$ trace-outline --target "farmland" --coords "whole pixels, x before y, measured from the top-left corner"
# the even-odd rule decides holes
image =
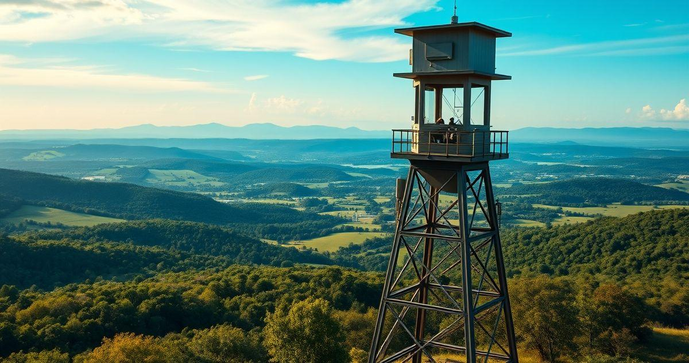
[[[77,213],[59,209],[46,207],[29,205],[25,205],[4,218],[0,219],[0,222],[8,223],[12,224],[16,223],[20,223],[28,220],[43,223],[59,224],[67,226],[93,226],[98,224],[120,222],[124,220],[113,218],[90,215],[82,213]]]

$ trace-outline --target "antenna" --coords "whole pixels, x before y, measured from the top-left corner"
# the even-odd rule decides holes
[[[454,10],[453,15],[451,19],[451,24],[456,24],[458,23],[457,10],[457,0],[454,0]]]

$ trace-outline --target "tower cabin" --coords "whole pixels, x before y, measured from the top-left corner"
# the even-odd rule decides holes
[[[495,73],[496,38],[511,37],[511,33],[474,22],[430,26],[396,29],[396,33],[412,37],[414,47],[410,50],[409,61],[413,71],[406,73],[394,73],[395,77],[411,79],[415,90],[415,113],[412,117],[412,129],[393,129],[392,157],[413,160],[439,160],[461,162],[477,162],[508,158],[508,132],[491,130],[491,89],[493,80],[510,80],[510,76]]]

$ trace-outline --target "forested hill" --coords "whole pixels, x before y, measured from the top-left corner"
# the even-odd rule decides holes
[[[64,177],[5,169],[0,169],[0,193],[10,197],[19,198],[30,204],[34,203],[127,219],[152,219],[156,218],[191,221],[225,225],[231,223],[259,224],[264,223],[296,223],[308,221],[322,221],[334,218],[301,212],[286,207],[257,205],[228,205],[198,194],[178,192],[121,183],[104,183],[69,179]]]
[[[222,256],[228,256],[234,263],[247,264],[269,264],[279,266],[284,262],[304,262],[324,264],[331,264],[330,260],[322,255],[312,253],[309,249],[301,252],[293,248],[286,248],[268,244],[254,238],[239,234],[228,228],[192,222],[161,220],[147,220],[122,223],[104,224],[92,227],[85,227],[60,231],[46,231],[38,232],[28,235],[43,239],[59,240],[65,238],[86,241],[106,241],[124,243],[129,243],[139,246],[159,247],[203,255]]]
[[[532,272],[558,275],[601,274],[619,280],[637,277],[661,280],[668,277],[689,281],[689,209],[672,209],[641,213],[621,218],[603,218],[581,224],[559,226],[548,228],[519,228],[510,230],[502,235],[506,266],[510,275],[522,274]]]
[[[333,264],[327,257],[316,253],[271,245],[221,227],[198,223],[163,220],[151,220],[99,225],[99,226],[61,231],[48,231],[28,233],[14,237],[0,237],[0,274],[4,283],[24,288],[34,285],[45,290],[74,282],[79,282],[100,277],[107,279],[129,279],[135,276],[147,276],[160,272],[225,268],[234,264],[252,264],[282,266],[291,266],[295,263]]]
[[[668,189],[646,185],[631,180],[600,178],[575,178],[577,179],[538,184],[519,184],[500,191],[500,194],[526,196],[535,203],[567,206],[576,205],[598,205],[619,202],[623,204],[631,204],[643,202],[652,203],[689,202],[689,194],[678,190]]]
[[[652,278],[661,280],[669,276],[689,282],[689,209],[673,209],[641,213],[621,218],[600,218],[584,223],[543,228],[516,228],[504,230],[501,237],[504,250],[506,267],[510,276],[545,273],[554,275],[601,274],[616,280]],[[371,270],[385,270],[391,242],[387,239],[379,238],[361,244],[342,248],[333,256],[338,263]]]

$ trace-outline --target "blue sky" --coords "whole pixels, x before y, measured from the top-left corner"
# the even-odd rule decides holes
[[[413,109],[413,96],[410,82],[393,78],[391,73],[409,70],[406,58],[411,39],[391,32],[396,27],[448,23],[453,1],[414,0],[382,1],[361,0],[316,2],[297,1],[145,0],[1,0],[0,5],[0,129],[92,128],[119,127],[148,123],[159,125],[185,125],[213,122],[234,125],[262,122],[290,125],[317,124],[368,129],[405,128]],[[689,4],[686,0],[666,1],[458,1],[459,21],[477,21],[512,32],[514,37],[498,40],[498,72],[512,75],[514,80],[498,82],[493,89],[493,125],[504,130],[530,126],[581,127],[641,126],[689,128]]]

